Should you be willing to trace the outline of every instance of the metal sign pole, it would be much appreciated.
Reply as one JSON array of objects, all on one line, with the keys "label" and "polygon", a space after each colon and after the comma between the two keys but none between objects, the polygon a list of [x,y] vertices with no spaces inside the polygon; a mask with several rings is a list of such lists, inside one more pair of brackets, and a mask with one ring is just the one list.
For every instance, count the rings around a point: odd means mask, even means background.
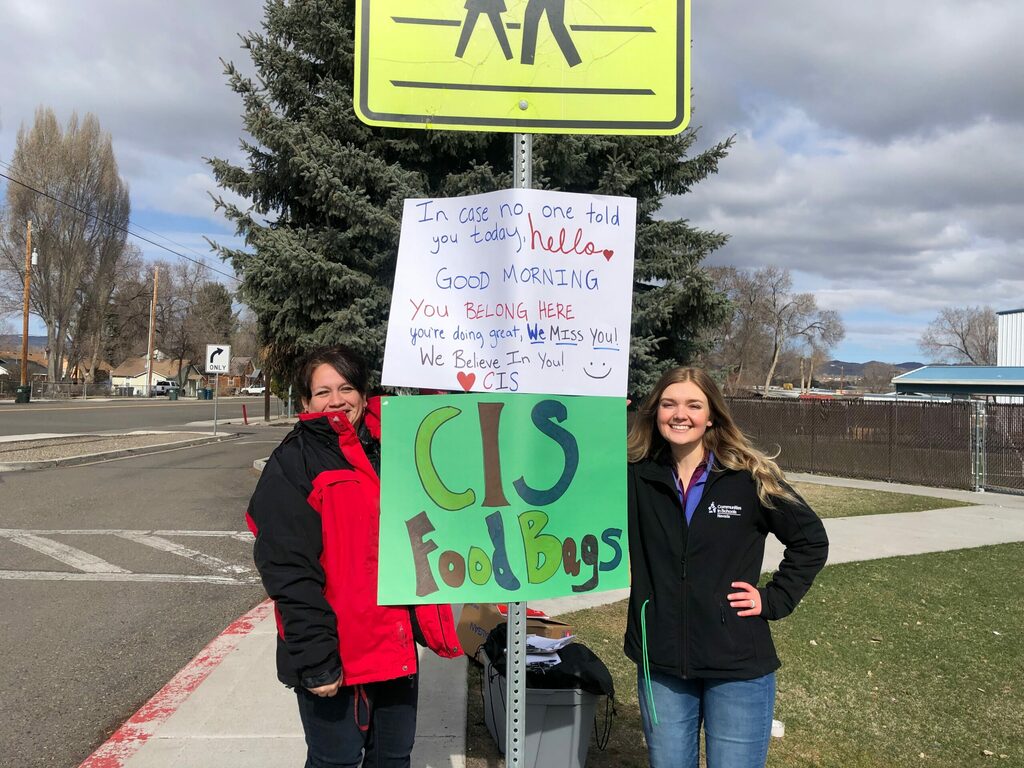
[{"label": "metal sign pole", "polygon": [[218,401],[219,379],[219,372],[215,376],[214,399],[214,414],[213,435],[217,436],[217,415]]},{"label": "metal sign pole", "polygon": [[[526,688],[525,684],[526,652],[526,601],[508,603],[506,665],[507,670],[505,764],[507,768],[522,768],[525,763],[525,708]],[[530,189],[532,184],[532,135],[517,133],[514,137],[514,188]]]}]

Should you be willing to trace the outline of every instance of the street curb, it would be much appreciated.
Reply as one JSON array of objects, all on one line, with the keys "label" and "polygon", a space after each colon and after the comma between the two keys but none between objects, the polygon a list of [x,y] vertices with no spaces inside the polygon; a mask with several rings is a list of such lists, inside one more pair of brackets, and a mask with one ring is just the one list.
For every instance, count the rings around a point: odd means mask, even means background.
[{"label": "street curb", "polygon": [[63,458],[29,462],[22,462],[0,463],[0,472],[26,471],[58,467],[72,466],[105,461],[130,456],[137,456],[237,439],[242,435],[236,433],[230,433],[222,435],[209,436],[148,446],[116,450]]},{"label": "street curb", "polygon": [[130,718],[84,761],[78,768],[121,768],[153,736],[160,725],[176,712],[179,708],[199,686],[258,624],[273,612],[272,600],[266,599],[234,621],[215,638]]}]

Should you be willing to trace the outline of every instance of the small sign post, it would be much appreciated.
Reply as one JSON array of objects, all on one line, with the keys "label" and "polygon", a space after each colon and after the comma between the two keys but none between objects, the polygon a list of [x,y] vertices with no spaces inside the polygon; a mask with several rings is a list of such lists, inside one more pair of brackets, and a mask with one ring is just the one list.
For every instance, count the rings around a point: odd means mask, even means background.
[{"label": "small sign post", "polygon": [[230,345],[224,344],[206,344],[205,373],[215,375],[215,382],[213,399],[214,405],[213,434],[217,436],[217,412],[219,389],[219,374],[228,372],[230,363],[231,351]]}]

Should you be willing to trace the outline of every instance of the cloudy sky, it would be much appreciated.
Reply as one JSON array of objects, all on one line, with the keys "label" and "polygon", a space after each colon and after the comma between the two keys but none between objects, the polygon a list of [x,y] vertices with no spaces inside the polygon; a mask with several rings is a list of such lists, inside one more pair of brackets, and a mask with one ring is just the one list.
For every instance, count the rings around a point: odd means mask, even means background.
[{"label": "cloudy sky", "polygon": [[[666,205],[667,212],[731,235],[731,243],[711,258],[713,264],[753,267],[775,264],[790,268],[800,289],[815,292],[821,306],[839,311],[848,334],[835,353],[841,360],[920,360],[915,341],[943,305],[989,305],[998,310],[1024,307],[1024,47],[1016,40],[1024,29],[1024,4],[1018,0],[934,0],[835,2],[828,0],[695,0],[693,7],[693,125],[700,126],[702,146],[734,134],[736,145],[714,178]],[[259,26],[263,5],[255,0],[151,1],[0,0],[0,161],[9,163],[17,131],[40,104],[52,107],[62,122],[74,111],[95,113],[113,136],[116,154],[132,192],[133,226],[161,233],[187,254],[209,256],[203,235],[227,241],[232,232],[214,212],[206,191],[216,189],[202,156],[236,157],[241,127],[241,104],[225,84],[219,57],[244,62],[236,34]],[[169,256],[141,242],[148,257]]]}]

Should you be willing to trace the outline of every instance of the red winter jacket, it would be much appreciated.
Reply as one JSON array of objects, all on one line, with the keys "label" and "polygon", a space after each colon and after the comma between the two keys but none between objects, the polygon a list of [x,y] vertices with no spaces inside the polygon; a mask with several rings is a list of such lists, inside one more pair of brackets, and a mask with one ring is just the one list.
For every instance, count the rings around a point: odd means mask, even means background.
[{"label": "red winter jacket", "polygon": [[411,675],[417,671],[417,638],[440,656],[454,658],[461,654],[450,605],[379,606],[377,600],[380,479],[367,454],[377,455],[380,433],[379,400],[370,401],[358,434],[344,414],[305,414],[269,458],[250,502],[246,520],[256,538],[253,557],[269,596],[275,601],[278,635],[277,663],[279,679],[288,686],[314,687],[331,683],[343,672],[342,685],[354,685]]}]

